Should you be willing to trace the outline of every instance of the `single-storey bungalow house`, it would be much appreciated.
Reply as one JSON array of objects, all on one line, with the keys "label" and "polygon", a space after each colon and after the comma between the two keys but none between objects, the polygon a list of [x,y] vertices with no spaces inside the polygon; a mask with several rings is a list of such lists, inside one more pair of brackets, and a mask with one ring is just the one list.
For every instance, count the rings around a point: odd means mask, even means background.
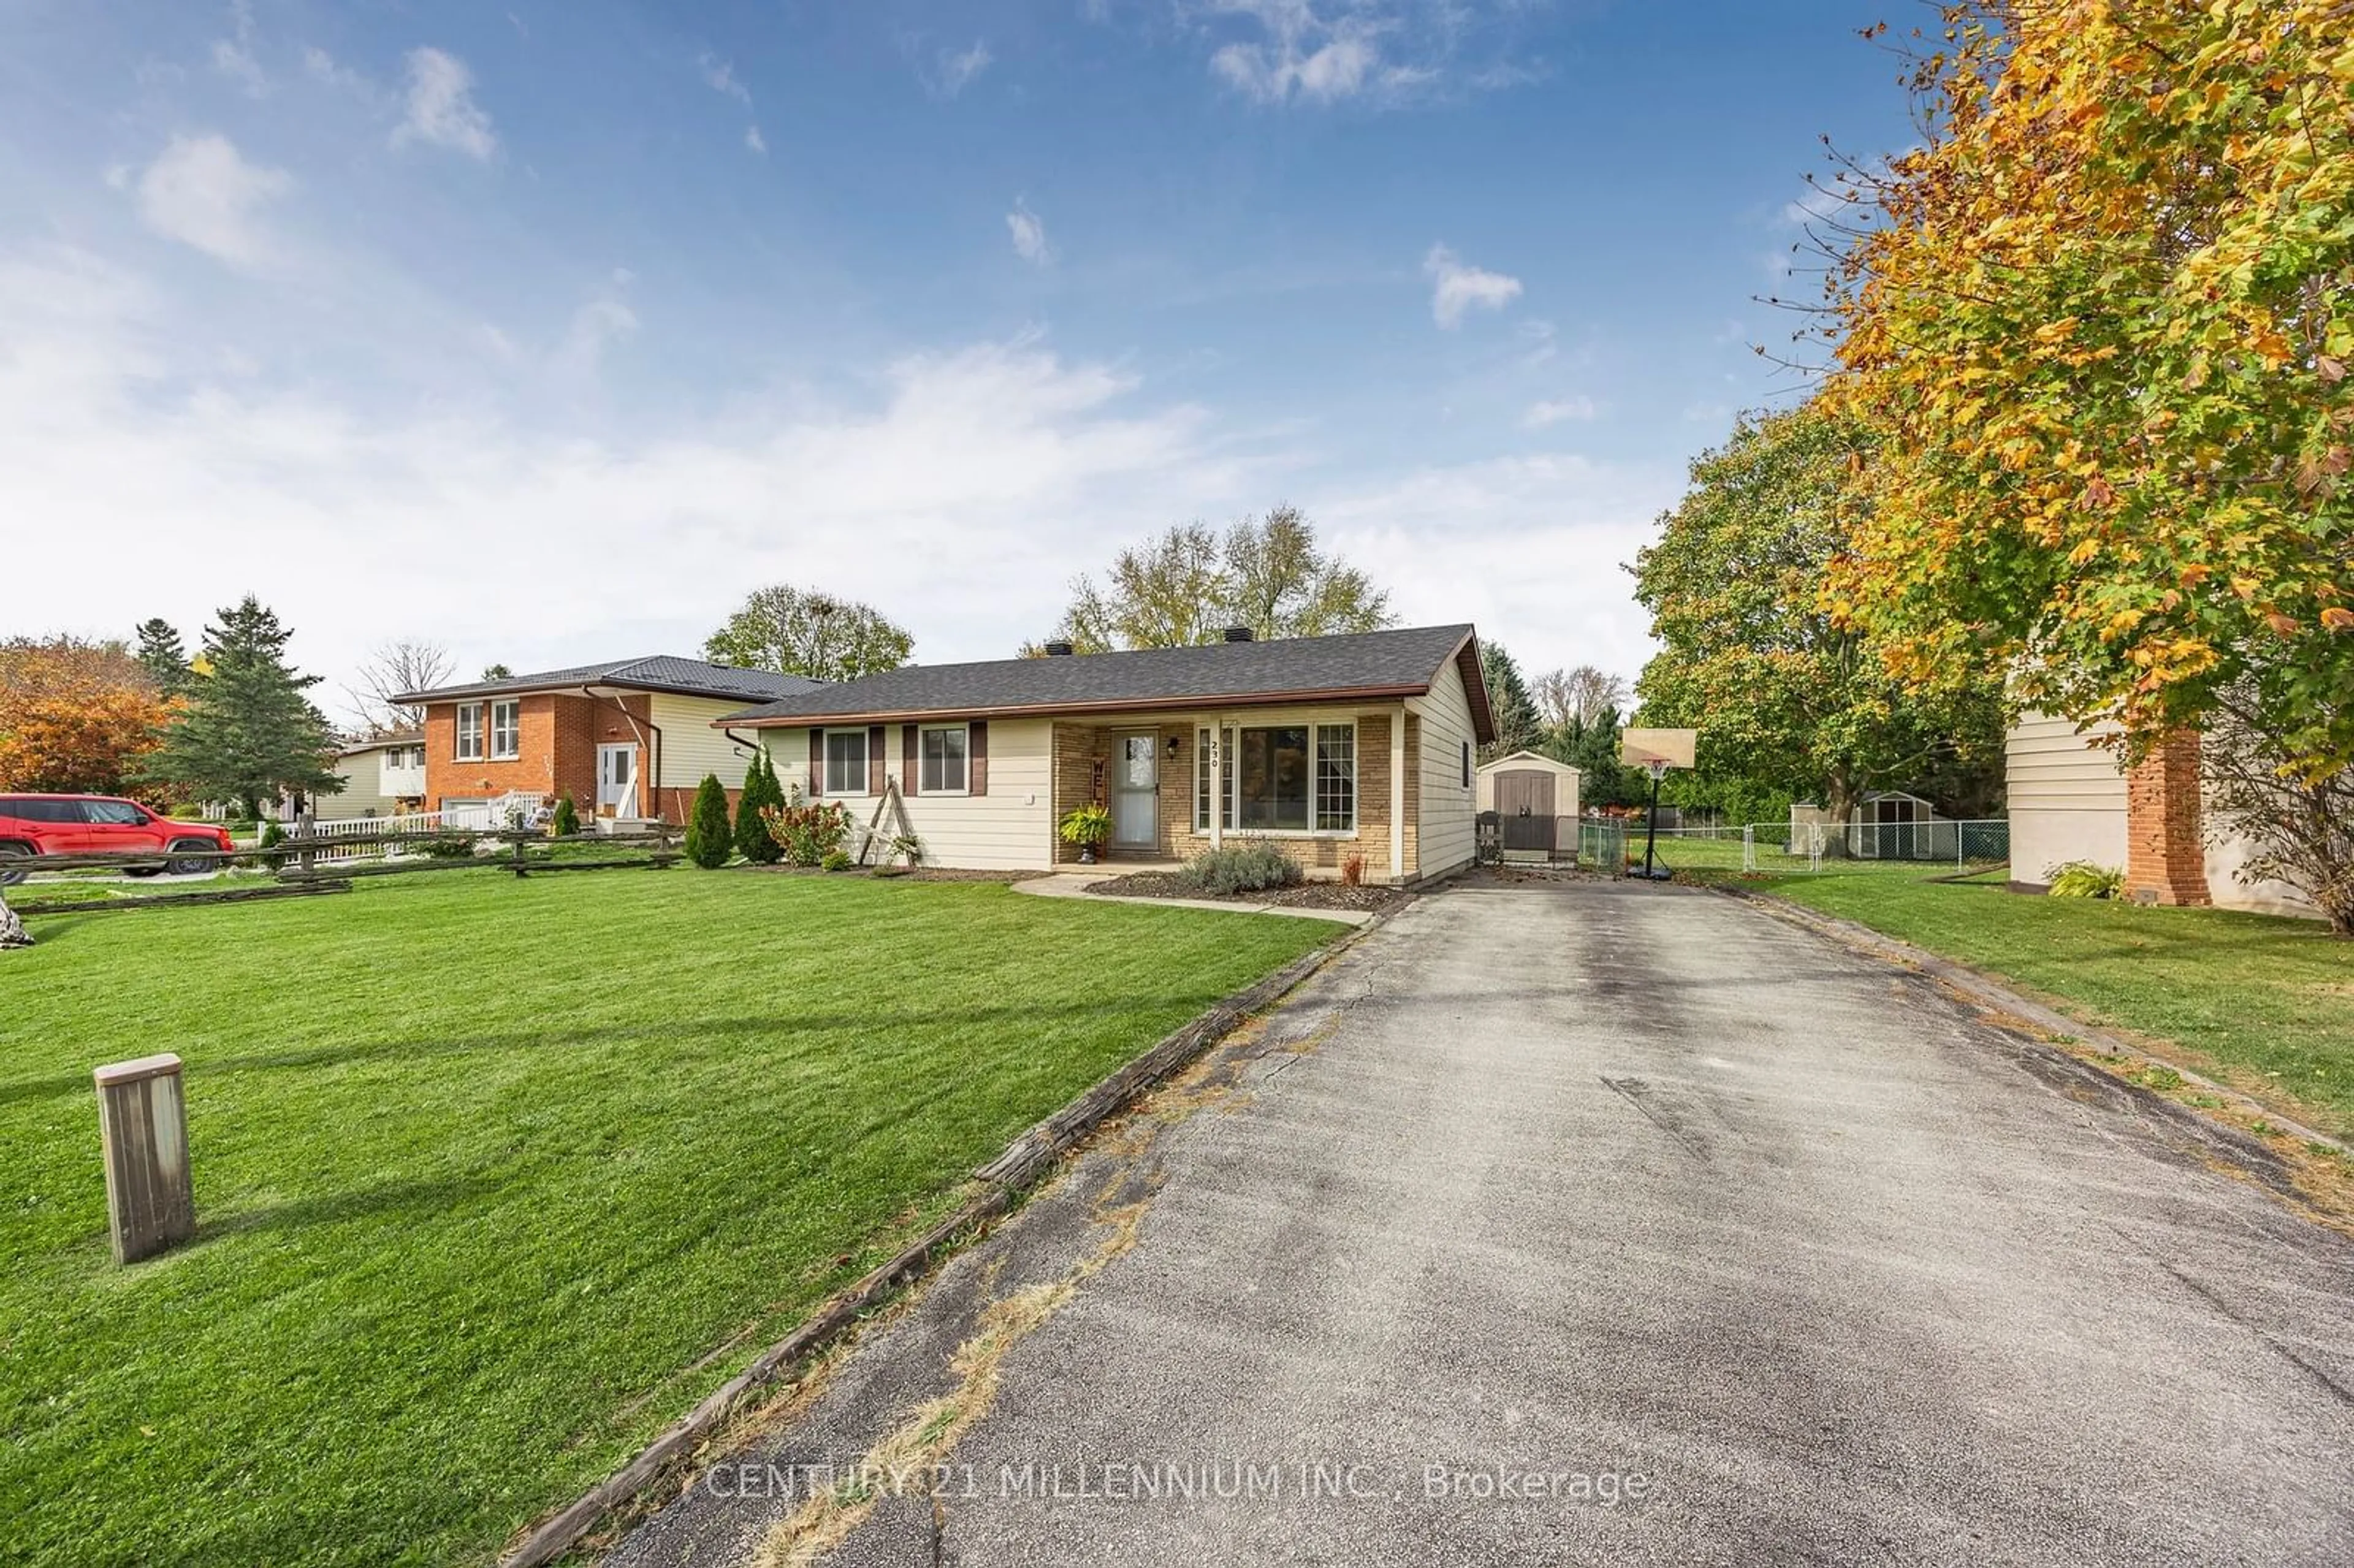
[{"label": "single-storey bungalow house", "polygon": [[2006,775],[2013,887],[2040,891],[2058,865],[2079,860],[2123,871],[2125,895],[2166,905],[2213,906],[2281,915],[2311,916],[2318,913],[2299,889],[2276,880],[2243,881],[2238,874],[2252,853],[2244,839],[2210,831],[2195,730],[2175,734],[2131,768],[2121,767],[2122,752],[2103,741],[2115,736],[2114,725],[2082,729],[2065,718],[2033,712],[2022,714],[2006,735]]},{"label": "single-storey bungalow house", "polygon": [[425,794],[425,737],[421,729],[384,735],[348,745],[339,751],[334,771],[345,781],[342,791],[321,796],[315,806],[319,816],[341,818],[384,817],[420,810]]},{"label": "single-storey bungalow house", "polygon": [[1474,749],[1495,735],[1473,627],[1456,625],[1257,642],[1240,630],[1216,644],[1082,655],[1053,643],[1044,657],[899,670],[795,694],[724,715],[720,728],[759,735],[783,780],[809,800],[844,801],[862,821],[894,779],[928,864],[972,869],[1044,869],[1079,858],[1056,830],[1069,810],[1092,802],[1109,809],[1113,861],[1171,863],[1237,838],[1272,841],[1320,878],[1354,870],[1366,882],[1414,883],[1458,868],[1474,859]]},{"label": "single-storey bungalow house", "polygon": [[748,736],[731,736],[714,723],[753,704],[819,690],[820,682],[664,654],[400,694],[395,701],[425,708],[423,805],[428,811],[474,806],[517,793],[546,800],[569,793],[583,816],[684,822],[694,790],[706,774],[716,773],[729,787],[732,809],[755,743]]}]

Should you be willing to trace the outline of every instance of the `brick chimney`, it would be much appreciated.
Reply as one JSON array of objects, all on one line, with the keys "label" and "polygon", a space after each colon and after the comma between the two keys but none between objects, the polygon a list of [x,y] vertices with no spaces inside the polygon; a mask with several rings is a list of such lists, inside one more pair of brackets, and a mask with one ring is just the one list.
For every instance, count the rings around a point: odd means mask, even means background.
[{"label": "brick chimney", "polygon": [[2196,730],[2185,729],[2169,734],[2127,773],[2126,896],[2141,902],[2172,906],[2208,906],[2211,901],[2206,878],[2200,782],[2200,739]]}]

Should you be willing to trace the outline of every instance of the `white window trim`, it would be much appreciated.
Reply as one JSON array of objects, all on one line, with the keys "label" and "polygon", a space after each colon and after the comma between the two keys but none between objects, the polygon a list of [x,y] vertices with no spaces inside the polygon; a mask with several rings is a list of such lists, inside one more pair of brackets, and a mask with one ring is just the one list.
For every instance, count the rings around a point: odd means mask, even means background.
[{"label": "white window trim", "polygon": [[[874,793],[873,776],[875,759],[868,754],[871,750],[868,733],[864,727],[844,726],[822,731],[823,750],[820,771],[820,797],[824,798],[846,798],[869,796]],[[834,789],[832,783],[832,747],[837,736],[854,738],[860,749],[862,787],[856,789]]]},{"label": "white window trim", "polygon": [[[490,744],[489,759],[494,761],[511,761],[520,759],[520,699],[493,700],[489,705],[490,713],[489,726]],[[509,732],[512,737],[511,748],[502,750],[498,744],[498,710],[503,707],[513,710],[513,721]]]},{"label": "white window trim", "polygon": [[487,744],[485,705],[476,702],[456,704],[453,759],[461,762],[484,761]]},{"label": "white window trim", "polygon": [[[969,797],[971,768],[970,723],[918,725],[917,757],[917,796],[934,798]],[[956,731],[963,737],[964,747],[961,760],[965,782],[962,787],[952,789],[936,789],[925,782],[926,756],[923,738],[930,733]]]},{"label": "white window trim", "polygon": [[[1311,821],[1317,813],[1316,730],[1320,727],[1347,727],[1352,733],[1352,779],[1351,824],[1347,829],[1249,828],[1239,824],[1238,773],[1233,755],[1224,757],[1220,775],[1235,821],[1221,829],[1223,833],[1235,838],[1297,840],[1353,840],[1362,836],[1362,761],[1358,720],[1352,716],[1346,719],[1294,719],[1220,726],[1237,735],[1246,730],[1306,726],[1310,732],[1310,770],[1308,809]],[[1200,758],[1207,754],[1200,749],[1191,787],[1193,799],[1193,836],[1208,837],[1212,829],[1204,818]],[[1196,726],[1196,748],[1207,747],[1214,726]]]}]

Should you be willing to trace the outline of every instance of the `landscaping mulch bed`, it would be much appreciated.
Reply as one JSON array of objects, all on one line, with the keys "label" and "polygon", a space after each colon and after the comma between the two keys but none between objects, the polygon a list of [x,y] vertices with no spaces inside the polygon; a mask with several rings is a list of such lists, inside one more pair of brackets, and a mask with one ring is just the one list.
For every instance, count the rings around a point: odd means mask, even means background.
[{"label": "landscaping mulch bed", "polygon": [[1351,885],[1331,882],[1305,883],[1292,887],[1222,895],[1202,893],[1187,885],[1177,874],[1162,872],[1136,873],[1093,885],[1087,891],[1099,895],[1170,898],[1201,898],[1254,906],[1384,912],[1401,906],[1414,895],[1393,886]]}]

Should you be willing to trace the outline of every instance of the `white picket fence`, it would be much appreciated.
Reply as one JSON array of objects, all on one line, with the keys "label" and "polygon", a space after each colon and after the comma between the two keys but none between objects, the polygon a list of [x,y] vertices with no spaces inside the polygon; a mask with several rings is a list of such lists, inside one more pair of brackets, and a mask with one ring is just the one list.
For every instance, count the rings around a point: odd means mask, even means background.
[{"label": "white picket fence", "polygon": [[314,821],[288,833],[288,839],[317,843],[310,857],[319,863],[376,858],[399,847],[399,835],[420,833],[481,832],[537,827],[545,821],[548,810],[540,796],[512,792],[493,800],[429,811],[382,816]]}]

